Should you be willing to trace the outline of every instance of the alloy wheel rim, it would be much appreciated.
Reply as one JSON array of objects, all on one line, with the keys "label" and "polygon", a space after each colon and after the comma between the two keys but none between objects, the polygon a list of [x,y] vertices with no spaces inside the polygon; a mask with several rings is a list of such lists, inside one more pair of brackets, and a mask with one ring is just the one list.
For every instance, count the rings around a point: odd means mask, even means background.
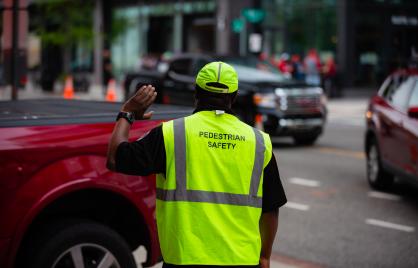
[{"label": "alloy wheel rim", "polygon": [[85,268],[89,267],[104,268],[121,268],[120,264],[112,253],[107,249],[97,244],[89,243],[81,243],[73,246],[63,252],[54,262],[51,268]]},{"label": "alloy wheel rim", "polygon": [[379,167],[378,160],[378,155],[377,151],[376,146],[372,145],[369,151],[368,158],[368,176],[370,181],[372,182],[376,182],[377,178],[378,171]]}]

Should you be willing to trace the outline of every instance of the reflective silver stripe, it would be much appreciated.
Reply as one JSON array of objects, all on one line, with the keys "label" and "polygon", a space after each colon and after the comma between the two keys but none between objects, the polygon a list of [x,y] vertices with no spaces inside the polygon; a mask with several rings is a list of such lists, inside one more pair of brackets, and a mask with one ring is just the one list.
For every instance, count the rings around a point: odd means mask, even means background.
[{"label": "reflective silver stripe", "polygon": [[157,198],[164,201],[178,201],[201,202],[220,204],[226,204],[262,208],[262,198],[257,196],[258,189],[260,183],[264,160],[264,154],[265,148],[263,136],[257,129],[253,129],[256,137],[256,148],[254,166],[252,171],[250,189],[248,195],[244,194],[239,194],[216,192],[197,190],[187,190],[186,177],[186,143],[185,122],[184,118],[180,118],[173,121],[174,139],[175,172],[176,186],[176,190],[168,190],[157,188]]},{"label": "reflective silver stripe", "polygon": [[179,194],[178,190],[166,190],[157,188],[157,199],[165,201],[177,201],[198,202],[202,202],[218,204],[227,204],[232,205],[253,207],[260,208],[262,207],[262,198],[260,197],[248,196],[250,195],[237,194],[218,192],[214,192],[195,190],[188,190],[186,195]]},{"label": "reflective silver stripe", "polygon": [[184,118],[180,118],[173,121],[174,139],[174,144],[175,166],[176,188],[180,195],[184,195],[187,189],[186,184],[186,151],[185,128],[185,123]]},{"label": "reflective silver stripe", "polygon": [[223,63],[219,62],[218,71],[218,77],[217,82],[221,81],[220,80],[221,68],[222,64]]},{"label": "reflective silver stripe", "polygon": [[256,145],[255,152],[254,165],[253,167],[251,179],[250,190],[249,194],[252,196],[257,196],[257,193],[259,188],[264,162],[264,154],[266,147],[265,149],[264,139],[261,132],[257,129],[253,128],[254,133],[256,138]]}]

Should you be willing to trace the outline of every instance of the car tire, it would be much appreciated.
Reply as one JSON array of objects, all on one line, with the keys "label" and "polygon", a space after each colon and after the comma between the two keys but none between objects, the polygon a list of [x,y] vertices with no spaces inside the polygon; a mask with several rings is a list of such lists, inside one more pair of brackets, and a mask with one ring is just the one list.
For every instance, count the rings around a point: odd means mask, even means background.
[{"label": "car tire", "polygon": [[384,169],[382,165],[380,153],[378,145],[376,141],[373,139],[368,147],[367,154],[367,179],[370,186],[375,189],[382,190],[386,190],[390,188],[394,181],[394,176]]},{"label": "car tire", "polygon": [[293,138],[296,145],[305,145],[303,146],[309,145],[313,145],[316,141],[318,138],[320,134],[316,133],[303,133],[305,134],[301,134],[293,135]]},{"label": "car tire", "polygon": [[26,254],[25,259],[30,263],[25,263],[22,267],[44,268],[65,267],[81,267],[74,264],[83,262],[83,267],[99,267],[101,263],[108,263],[104,267],[121,268],[137,268],[134,258],[128,245],[124,239],[116,232],[110,228],[102,224],[83,220],[77,221],[70,221],[50,224],[48,230],[39,232],[30,243],[28,250],[29,254]]}]

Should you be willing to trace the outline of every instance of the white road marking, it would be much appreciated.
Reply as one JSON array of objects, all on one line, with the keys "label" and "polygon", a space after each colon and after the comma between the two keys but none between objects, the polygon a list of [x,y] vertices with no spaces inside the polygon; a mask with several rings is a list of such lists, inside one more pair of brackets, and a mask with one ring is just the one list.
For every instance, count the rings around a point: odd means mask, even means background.
[{"label": "white road marking", "polygon": [[369,197],[384,199],[394,201],[399,201],[403,198],[402,197],[397,195],[385,193],[384,192],[370,191],[368,194]]},{"label": "white road marking", "polygon": [[415,230],[415,228],[410,226],[402,225],[389,222],[380,220],[372,219],[366,219],[366,224],[382,227],[387,228],[389,228],[401,231],[410,232],[414,232]]},{"label": "white road marking", "polygon": [[289,181],[290,183],[304,186],[311,187],[317,187],[321,184],[317,181],[308,179],[293,177],[295,178],[290,178]]},{"label": "white road marking", "polygon": [[306,211],[310,209],[311,208],[307,205],[293,202],[287,202],[284,206],[288,208],[304,211]]}]

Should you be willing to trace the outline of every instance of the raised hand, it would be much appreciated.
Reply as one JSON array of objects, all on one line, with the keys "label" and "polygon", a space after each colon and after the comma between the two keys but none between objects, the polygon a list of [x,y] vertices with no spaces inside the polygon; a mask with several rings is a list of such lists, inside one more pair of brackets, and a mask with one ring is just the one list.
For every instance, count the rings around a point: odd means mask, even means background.
[{"label": "raised hand", "polygon": [[144,85],[137,91],[135,95],[130,98],[122,107],[122,111],[129,112],[133,112],[135,115],[135,119],[139,120],[142,119],[150,119],[152,115],[152,112],[145,113],[145,112],[155,100],[157,95],[154,87],[150,85]]}]

